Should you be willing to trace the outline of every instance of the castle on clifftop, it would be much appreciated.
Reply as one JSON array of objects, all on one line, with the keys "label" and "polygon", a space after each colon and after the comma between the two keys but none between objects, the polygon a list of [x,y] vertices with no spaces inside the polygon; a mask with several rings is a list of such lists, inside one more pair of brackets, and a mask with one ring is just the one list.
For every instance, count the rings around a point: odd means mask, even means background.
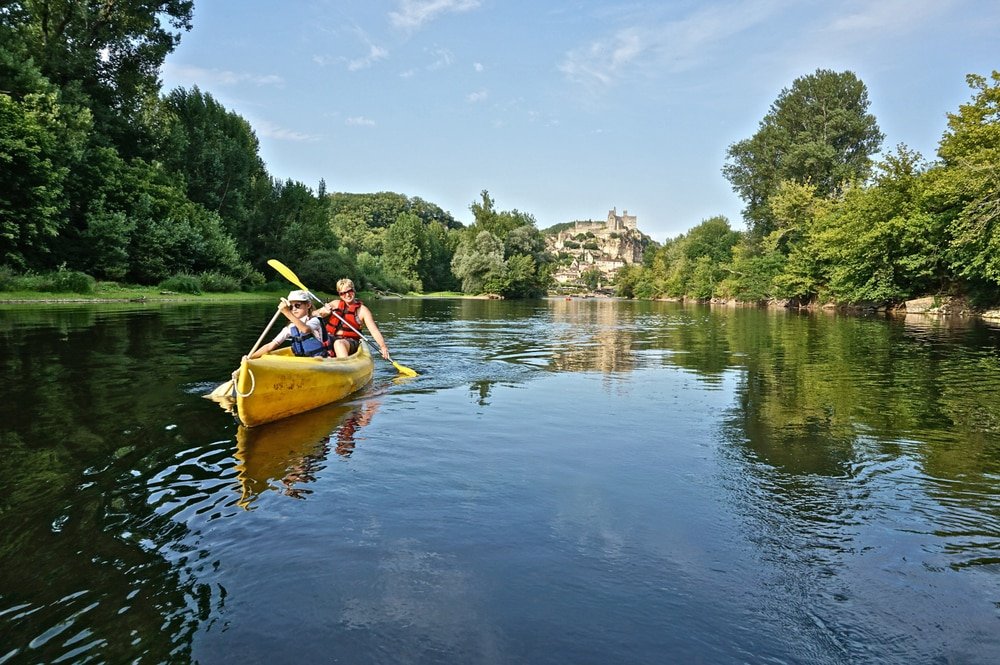
[{"label": "castle on clifftop", "polygon": [[608,212],[606,221],[576,221],[572,227],[546,238],[548,249],[560,257],[560,266],[553,276],[557,283],[564,285],[579,284],[583,272],[595,268],[599,269],[607,281],[611,281],[619,269],[626,265],[642,262],[644,250],[652,241],[637,229],[637,217],[625,210],[619,215],[615,207]]},{"label": "castle on clifftop", "polygon": [[619,232],[626,229],[637,230],[637,217],[634,215],[629,215],[627,210],[623,210],[622,214],[618,216],[616,208],[612,208],[608,213],[607,219],[606,223],[591,221],[582,222],[577,220],[573,229],[562,232],[561,234],[575,235],[579,233],[585,233],[589,231],[596,233],[600,232]]}]

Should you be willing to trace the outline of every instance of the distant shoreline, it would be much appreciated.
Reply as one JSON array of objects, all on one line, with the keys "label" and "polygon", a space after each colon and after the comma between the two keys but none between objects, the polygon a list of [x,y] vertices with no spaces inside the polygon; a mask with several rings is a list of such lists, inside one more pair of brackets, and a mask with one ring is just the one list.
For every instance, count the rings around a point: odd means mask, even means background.
[{"label": "distant shoreline", "polygon": [[[25,305],[38,303],[53,304],[132,304],[155,303],[210,303],[269,302],[286,295],[286,292],[276,293],[237,293],[233,294],[217,293],[196,295],[192,294],[123,295],[118,297],[104,295],[86,296],[74,294],[35,294],[11,297],[0,297],[0,305]],[[485,300],[496,299],[496,296],[483,295],[447,294],[441,293],[424,295],[420,294],[392,294],[384,295],[363,292],[359,294],[362,300],[423,299],[464,299]],[[318,293],[319,298],[324,295]]]}]

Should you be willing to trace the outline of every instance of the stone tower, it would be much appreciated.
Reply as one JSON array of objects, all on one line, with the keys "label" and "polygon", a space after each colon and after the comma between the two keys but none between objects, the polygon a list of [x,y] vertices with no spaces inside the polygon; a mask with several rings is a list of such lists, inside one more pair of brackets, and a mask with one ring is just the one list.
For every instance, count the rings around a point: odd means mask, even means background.
[{"label": "stone tower", "polygon": [[637,230],[637,219],[635,215],[629,215],[627,210],[623,210],[622,214],[618,216],[616,206],[609,211],[607,219],[607,226],[608,230],[617,232],[627,229]]}]

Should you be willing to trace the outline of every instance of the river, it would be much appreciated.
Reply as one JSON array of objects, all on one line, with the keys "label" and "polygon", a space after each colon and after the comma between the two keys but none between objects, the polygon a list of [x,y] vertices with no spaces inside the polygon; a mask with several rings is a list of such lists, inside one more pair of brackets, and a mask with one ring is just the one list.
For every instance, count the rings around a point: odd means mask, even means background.
[{"label": "river", "polygon": [[4,379],[0,418],[0,663],[42,662],[357,663],[996,663],[1000,657],[1000,329],[977,321],[922,317],[888,318],[589,299],[513,302],[441,299],[377,301],[371,305],[396,360],[421,374],[409,380],[378,359],[373,383],[343,403],[248,431],[203,395],[227,378],[274,311],[269,304],[0,305],[0,356]]}]

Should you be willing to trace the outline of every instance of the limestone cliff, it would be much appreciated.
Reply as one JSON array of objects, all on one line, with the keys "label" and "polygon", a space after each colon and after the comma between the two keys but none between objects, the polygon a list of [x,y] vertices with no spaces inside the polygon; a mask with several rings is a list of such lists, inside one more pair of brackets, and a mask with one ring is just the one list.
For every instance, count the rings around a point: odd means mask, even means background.
[{"label": "limestone cliff", "polygon": [[642,262],[644,253],[653,241],[637,229],[637,217],[624,210],[620,216],[614,208],[609,213],[606,221],[577,221],[571,227],[546,236],[547,249],[559,257],[559,268],[554,275],[556,282],[562,285],[579,284],[583,273],[593,268],[600,270],[606,282],[610,282],[623,266]]}]

